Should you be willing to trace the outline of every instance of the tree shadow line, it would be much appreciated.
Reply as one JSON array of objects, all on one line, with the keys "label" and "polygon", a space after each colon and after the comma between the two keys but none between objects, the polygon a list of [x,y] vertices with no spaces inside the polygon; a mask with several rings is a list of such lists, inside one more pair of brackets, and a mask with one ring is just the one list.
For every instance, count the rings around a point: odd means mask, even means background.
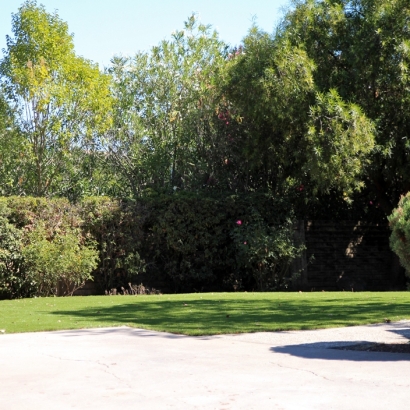
[{"label": "tree shadow line", "polygon": [[364,320],[369,320],[380,323],[384,320],[385,316],[396,317],[410,316],[410,308],[408,304],[403,303],[381,306],[374,302],[342,306],[334,300],[330,299],[318,306],[317,301],[288,301],[268,299],[255,301],[251,300],[232,301],[228,300],[186,300],[188,301],[144,300],[141,304],[136,297],[136,303],[120,303],[109,306],[99,306],[77,309],[51,312],[51,314],[76,317],[80,320],[91,320],[95,323],[105,326],[119,325],[156,327],[170,333],[187,333],[200,329],[200,334],[214,334],[230,332],[234,333],[245,332],[255,332],[263,330],[272,331],[323,328],[329,326],[333,327],[348,326]]}]

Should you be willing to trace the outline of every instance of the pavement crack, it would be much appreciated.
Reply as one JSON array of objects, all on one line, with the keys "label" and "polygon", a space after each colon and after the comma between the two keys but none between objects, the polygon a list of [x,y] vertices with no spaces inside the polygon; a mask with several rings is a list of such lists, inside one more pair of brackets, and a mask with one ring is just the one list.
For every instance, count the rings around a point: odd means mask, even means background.
[{"label": "pavement crack", "polygon": [[55,356],[48,354],[41,354],[44,356],[63,361],[80,362],[91,363],[96,364],[102,367],[103,372],[110,375],[125,385],[130,389],[132,389],[131,385],[110,371],[109,372],[110,366],[105,363],[103,363],[98,360],[76,359],[57,357],[59,356]]},{"label": "pavement crack", "polygon": [[328,381],[335,382],[335,380],[331,379],[316,373],[310,370],[303,369],[286,366],[276,363],[272,362],[270,363],[273,364],[281,368],[293,370],[309,373],[315,376]]}]

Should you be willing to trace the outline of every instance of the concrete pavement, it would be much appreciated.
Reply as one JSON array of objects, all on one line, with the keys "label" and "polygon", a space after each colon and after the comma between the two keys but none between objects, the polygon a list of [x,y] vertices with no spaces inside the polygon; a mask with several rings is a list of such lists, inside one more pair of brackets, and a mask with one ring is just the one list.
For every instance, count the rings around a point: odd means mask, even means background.
[{"label": "concrete pavement", "polygon": [[0,409],[120,409],[350,409],[408,409],[410,400],[410,354],[379,353],[336,350],[328,348],[361,341],[378,341],[406,343],[410,335],[410,321],[387,324],[312,331],[262,333],[205,337],[187,337],[125,327],[85,330],[0,335]]}]

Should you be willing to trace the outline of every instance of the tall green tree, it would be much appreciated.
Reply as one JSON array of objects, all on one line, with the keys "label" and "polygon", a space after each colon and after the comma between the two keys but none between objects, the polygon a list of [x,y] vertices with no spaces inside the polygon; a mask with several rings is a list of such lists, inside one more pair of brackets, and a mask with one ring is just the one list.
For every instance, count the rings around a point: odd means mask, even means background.
[{"label": "tall green tree", "polygon": [[[28,0],[19,9],[17,13],[12,15],[12,26],[13,36],[7,36],[7,47],[0,62],[0,80],[9,106],[15,113],[15,124],[19,134],[23,139],[26,149],[21,152],[23,165],[18,171],[17,179],[22,193],[38,196],[64,194],[61,190],[62,186],[70,188],[70,181],[62,184],[67,175],[66,170],[73,168],[73,150],[88,156],[93,148],[96,136],[104,132],[110,124],[111,101],[109,88],[110,78],[99,71],[98,67],[82,57],[76,56],[73,43],[73,35],[69,33],[67,24],[55,13],[51,14],[46,12],[45,8],[34,1]],[[77,156],[76,161],[82,161]]]},{"label": "tall green tree", "polygon": [[198,23],[196,16],[192,15],[185,23],[184,29],[173,33],[171,40],[165,40],[151,49],[149,53],[140,52],[133,58],[113,58],[111,72],[114,82],[113,91],[116,101],[115,122],[106,144],[110,157],[123,176],[134,195],[139,195],[144,188],[151,187],[169,190],[182,188],[187,189],[200,186],[209,179],[214,171],[214,163],[223,159],[214,157],[218,147],[217,132],[215,124],[217,101],[217,81],[226,64],[227,47],[209,27]]},{"label": "tall green tree", "polygon": [[0,195],[22,194],[22,181],[21,176],[24,172],[24,154],[27,149],[26,143],[22,135],[18,131],[16,124],[15,112],[13,112],[4,95],[3,90],[0,90]]},{"label": "tall green tree", "polygon": [[342,98],[336,89],[321,90],[316,84],[315,78],[317,67],[304,48],[279,36],[266,34],[254,26],[244,41],[243,47],[233,54],[224,90],[228,105],[232,105],[231,116],[236,122],[236,144],[239,148],[238,166],[242,167],[245,188],[268,190],[275,194],[283,195],[291,188],[310,189],[311,193],[328,192],[333,189],[348,193],[362,186],[360,178],[367,156],[373,145],[373,126],[363,113],[360,107]]},{"label": "tall green tree", "polygon": [[375,146],[372,151],[369,164],[365,167],[364,181],[386,214],[390,214],[402,194],[410,190],[410,75],[410,3],[406,0],[296,0],[277,31],[277,37],[304,51],[315,65],[316,69],[313,74],[314,82],[319,92],[326,93],[333,88],[344,101],[358,105],[375,126]]}]

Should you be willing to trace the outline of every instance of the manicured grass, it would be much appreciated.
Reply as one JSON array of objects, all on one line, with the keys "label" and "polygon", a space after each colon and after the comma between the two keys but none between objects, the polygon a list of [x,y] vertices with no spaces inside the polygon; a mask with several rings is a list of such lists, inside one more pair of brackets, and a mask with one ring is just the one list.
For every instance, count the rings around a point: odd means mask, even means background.
[{"label": "manicured grass", "polygon": [[118,326],[122,325],[189,335],[203,335],[246,332],[308,329],[348,326],[383,322],[386,318],[395,321],[410,318],[410,292],[327,292],[309,293],[215,293],[138,296],[106,296],[28,299],[7,301],[0,301],[0,328],[7,333]]}]

